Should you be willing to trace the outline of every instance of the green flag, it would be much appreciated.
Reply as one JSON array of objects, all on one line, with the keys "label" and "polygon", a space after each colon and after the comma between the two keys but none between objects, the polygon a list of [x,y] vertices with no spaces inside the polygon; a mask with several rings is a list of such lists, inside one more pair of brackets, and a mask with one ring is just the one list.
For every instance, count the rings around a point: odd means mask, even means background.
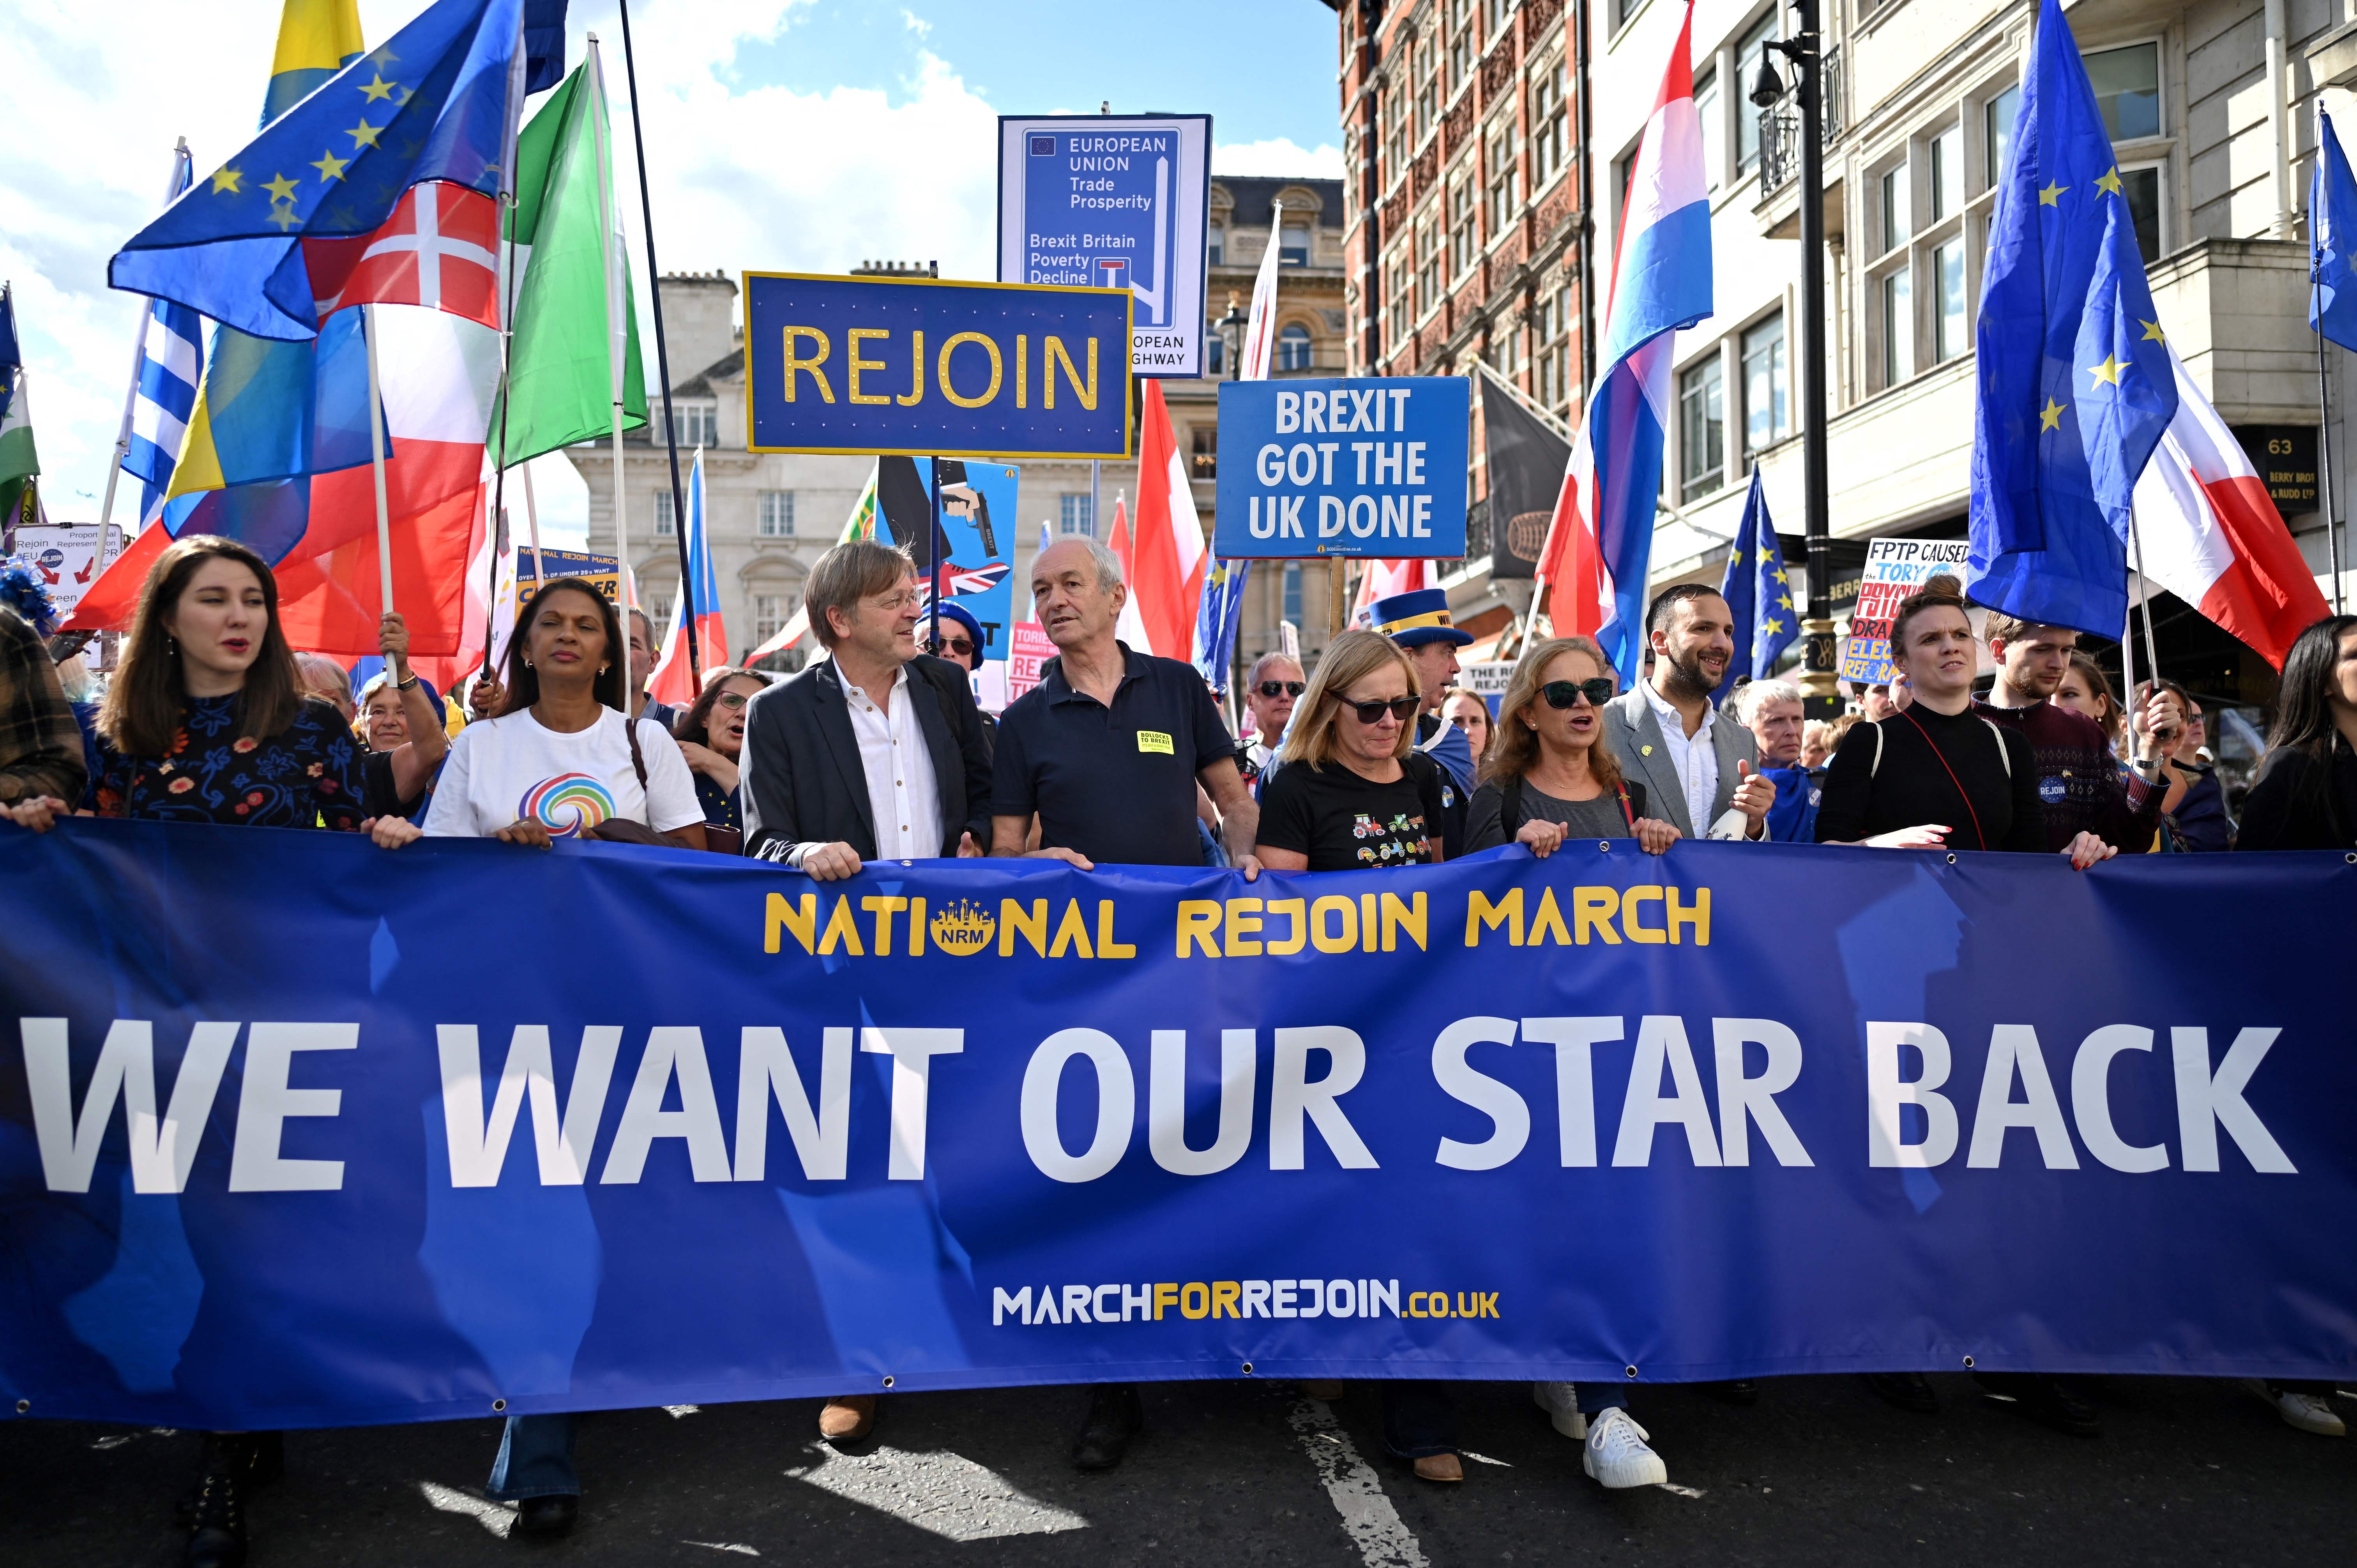
[{"label": "green flag", "polygon": [[0,413],[0,519],[15,520],[13,514],[25,499],[31,481],[40,471],[30,421],[22,367],[11,366],[5,369],[11,383],[6,389],[5,413]]},{"label": "green flag", "polygon": [[608,222],[627,341],[624,364],[624,428],[645,424],[647,403],[619,203],[609,181],[610,142],[602,92],[587,62],[576,70],[520,133],[517,153],[517,199],[511,227],[520,274],[513,320],[505,446],[496,411],[488,444],[494,457],[511,464],[573,444],[608,436],[612,427],[611,353],[605,270],[608,254],[603,231]]}]

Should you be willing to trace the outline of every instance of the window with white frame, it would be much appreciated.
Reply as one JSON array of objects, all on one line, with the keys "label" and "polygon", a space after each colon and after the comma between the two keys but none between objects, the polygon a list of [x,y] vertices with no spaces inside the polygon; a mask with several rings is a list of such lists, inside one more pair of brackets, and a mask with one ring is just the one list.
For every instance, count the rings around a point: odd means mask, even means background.
[{"label": "window with white frame", "polygon": [[[1763,17],[1744,34],[1737,47],[1737,80],[1748,95],[1749,84],[1757,80],[1760,62],[1766,58],[1768,43],[1778,37],[1781,5],[1771,7]],[[1737,142],[1737,170],[1739,177],[1751,171],[1759,162],[1760,113],[1750,109],[1747,96],[1745,101],[1747,112],[1738,115]],[[1779,73],[1788,75],[1791,69],[1788,65]]]},{"label": "window with white frame", "polygon": [[675,535],[676,528],[673,494],[667,488],[655,492],[653,510],[655,534],[660,537],[670,537]]},{"label": "window with white frame", "polygon": [[1470,267],[1478,252],[1475,215],[1476,203],[1474,185],[1469,170],[1448,191],[1448,272],[1451,276],[1460,275]]},{"label": "window with white frame", "polygon": [[1450,7],[1448,86],[1452,93],[1464,82],[1477,57],[1473,31],[1473,0],[1456,0]]},{"label": "window with white frame", "polygon": [[1303,618],[1303,574],[1299,562],[1289,562],[1285,564],[1282,575],[1282,619],[1294,625],[1298,629]]},{"label": "window with white frame", "polygon": [[2160,256],[2164,241],[2162,196],[2165,178],[2163,166],[2158,164],[2119,168],[2122,199],[2126,202],[2142,259],[2147,267]]},{"label": "window with white frame", "polygon": [[1094,532],[1091,495],[1083,493],[1067,493],[1060,496],[1059,533],[1069,535],[1092,535]]},{"label": "window with white frame", "polygon": [[1223,256],[1225,235],[1225,223],[1216,221],[1210,224],[1207,231],[1207,258],[1210,265],[1224,265]]},{"label": "window with white frame", "polygon": [[1494,39],[1509,26],[1512,16],[1520,5],[1520,0],[1485,0],[1485,37]]},{"label": "window with white frame", "polygon": [[719,444],[716,404],[695,403],[682,403],[671,406],[671,418],[674,421],[676,443],[682,447],[716,446]]},{"label": "window with white frame", "polygon": [[1706,189],[1717,191],[1725,181],[1725,146],[1720,121],[1721,108],[1717,72],[1713,70],[1698,73],[1695,81],[1694,100],[1700,130]]},{"label": "window with white frame", "polygon": [[1310,259],[1310,229],[1307,223],[1288,223],[1283,225],[1277,239],[1280,265],[1307,265]]},{"label": "window with white frame", "polygon": [[1411,150],[1407,90],[1404,81],[1385,94],[1383,101],[1387,148],[1382,177],[1386,188],[1399,180],[1408,168]]},{"label": "window with white frame", "polygon": [[795,492],[789,490],[763,490],[759,493],[758,534],[763,538],[791,538],[795,536]]},{"label": "window with white frame", "polygon": [[1932,347],[1934,361],[1943,362],[1964,352],[1971,345],[1965,283],[1966,261],[1964,240],[1959,237],[1937,247],[1932,254],[1931,281],[1935,291]]},{"label": "window with white frame", "polygon": [[2021,93],[2018,85],[2007,88],[1986,102],[1983,107],[1986,166],[1984,173],[1986,186],[1993,187],[2002,182],[2010,157],[2014,125],[2019,113]]},{"label": "window with white frame", "polygon": [[1910,274],[1904,263],[1879,277],[1879,320],[1883,354],[1883,386],[1889,387],[1909,379],[1914,372],[1913,324]]},{"label": "window with white frame", "polygon": [[2154,137],[2163,134],[2164,124],[2160,95],[2158,44],[2148,42],[2083,54],[2083,59],[2108,138],[2115,143]]},{"label": "window with white frame", "polygon": [[1426,218],[1419,229],[1417,238],[1419,270],[1418,317],[1428,314],[1441,304],[1446,295],[1445,247],[1437,215]]},{"label": "window with white frame", "polygon": [[1394,248],[1388,283],[1389,325],[1387,335],[1389,348],[1396,349],[1409,341],[1415,315],[1413,298],[1413,282],[1408,244],[1403,243]]},{"label": "window with white frame", "polygon": [[1690,500],[1719,489],[1725,478],[1725,424],[1723,371],[1716,351],[1680,375],[1680,468],[1683,494]]},{"label": "window with white frame", "polygon": [[1961,124],[1950,127],[1932,137],[1929,145],[1930,220],[1936,223],[1963,211],[1965,200],[1963,131]]},{"label": "window with white frame", "polygon": [[1567,156],[1565,67],[1560,59],[1538,73],[1532,82],[1530,108],[1532,171],[1533,193],[1544,190],[1563,169]]},{"label": "window with white frame", "polygon": [[1902,245],[1912,234],[1911,189],[1908,165],[1902,158],[1901,162],[1884,173],[1879,179],[1880,253],[1886,253]]},{"label": "window with white frame", "polygon": [[1487,177],[1485,198],[1485,239],[1492,244],[1506,232],[1515,215],[1515,173],[1516,130],[1510,118],[1494,130],[1487,139],[1484,171]]},{"label": "window with white frame", "polygon": [[1740,346],[1744,392],[1745,444],[1747,452],[1760,450],[1791,434],[1787,348],[1784,317],[1781,312],[1744,332]]},{"label": "window with white frame", "polygon": [[1313,347],[1311,335],[1304,324],[1294,322],[1286,325],[1280,330],[1275,347],[1276,370],[1299,371],[1312,369]]},{"label": "window with white frame", "polygon": [[752,597],[754,626],[753,636],[755,647],[765,643],[780,631],[785,624],[785,595],[756,593]]},{"label": "window with white frame", "polygon": [[676,588],[656,587],[651,589],[646,606],[653,628],[659,650],[668,637],[676,606]]},{"label": "window with white frame", "polygon": [[1560,289],[1539,299],[1534,329],[1534,386],[1541,404],[1551,410],[1562,410],[1571,397],[1568,320],[1573,295],[1570,288]]}]

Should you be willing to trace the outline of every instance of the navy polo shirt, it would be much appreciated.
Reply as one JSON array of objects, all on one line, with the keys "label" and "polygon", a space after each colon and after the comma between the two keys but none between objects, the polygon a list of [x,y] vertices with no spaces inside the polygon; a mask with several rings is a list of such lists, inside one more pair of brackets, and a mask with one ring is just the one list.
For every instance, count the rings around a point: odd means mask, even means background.
[{"label": "navy polo shirt", "polygon": [[1099,864],[1197,865],[1202,862],[1196,811],[1197,770],[1236,755],[1238,749],[1201,676],[1188,663],[1138,653],[1121,644],[1125,671],[1109,707],[1071,686],[1057,658],[1045,664],[1039,684],[1007,707],[1000,718],[994,764],[993,816],[1039,816],[1042,847],[1069,848]]}]

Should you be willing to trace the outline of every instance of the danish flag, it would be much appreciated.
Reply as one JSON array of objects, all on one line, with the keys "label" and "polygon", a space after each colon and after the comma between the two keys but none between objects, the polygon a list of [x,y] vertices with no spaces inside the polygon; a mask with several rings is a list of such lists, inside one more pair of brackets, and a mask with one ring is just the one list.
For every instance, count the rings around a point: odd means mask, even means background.
[{"label": "danish flag", "polygon": [[498,216],[494,198],[451,182],[427,181],[414,187],[402,197],[385,223],[371,234],[351,239],[303,241],[317,315],[364,303],[412,305],[438,309],[497,328],[499,308],[497,275]]}]

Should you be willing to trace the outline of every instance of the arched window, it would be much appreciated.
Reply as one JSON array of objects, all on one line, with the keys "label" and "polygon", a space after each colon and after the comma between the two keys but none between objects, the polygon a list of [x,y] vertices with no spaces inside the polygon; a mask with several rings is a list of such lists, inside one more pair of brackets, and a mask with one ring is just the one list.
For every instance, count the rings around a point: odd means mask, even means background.
[{"label": "arched window", "polygon": [[1310,333],[1305,326],[1296,321],[1284,327],[1279,333],[1276,347],[1276,369],[1280,371],[1307,371],[1312,367],[1312,346]]}]

